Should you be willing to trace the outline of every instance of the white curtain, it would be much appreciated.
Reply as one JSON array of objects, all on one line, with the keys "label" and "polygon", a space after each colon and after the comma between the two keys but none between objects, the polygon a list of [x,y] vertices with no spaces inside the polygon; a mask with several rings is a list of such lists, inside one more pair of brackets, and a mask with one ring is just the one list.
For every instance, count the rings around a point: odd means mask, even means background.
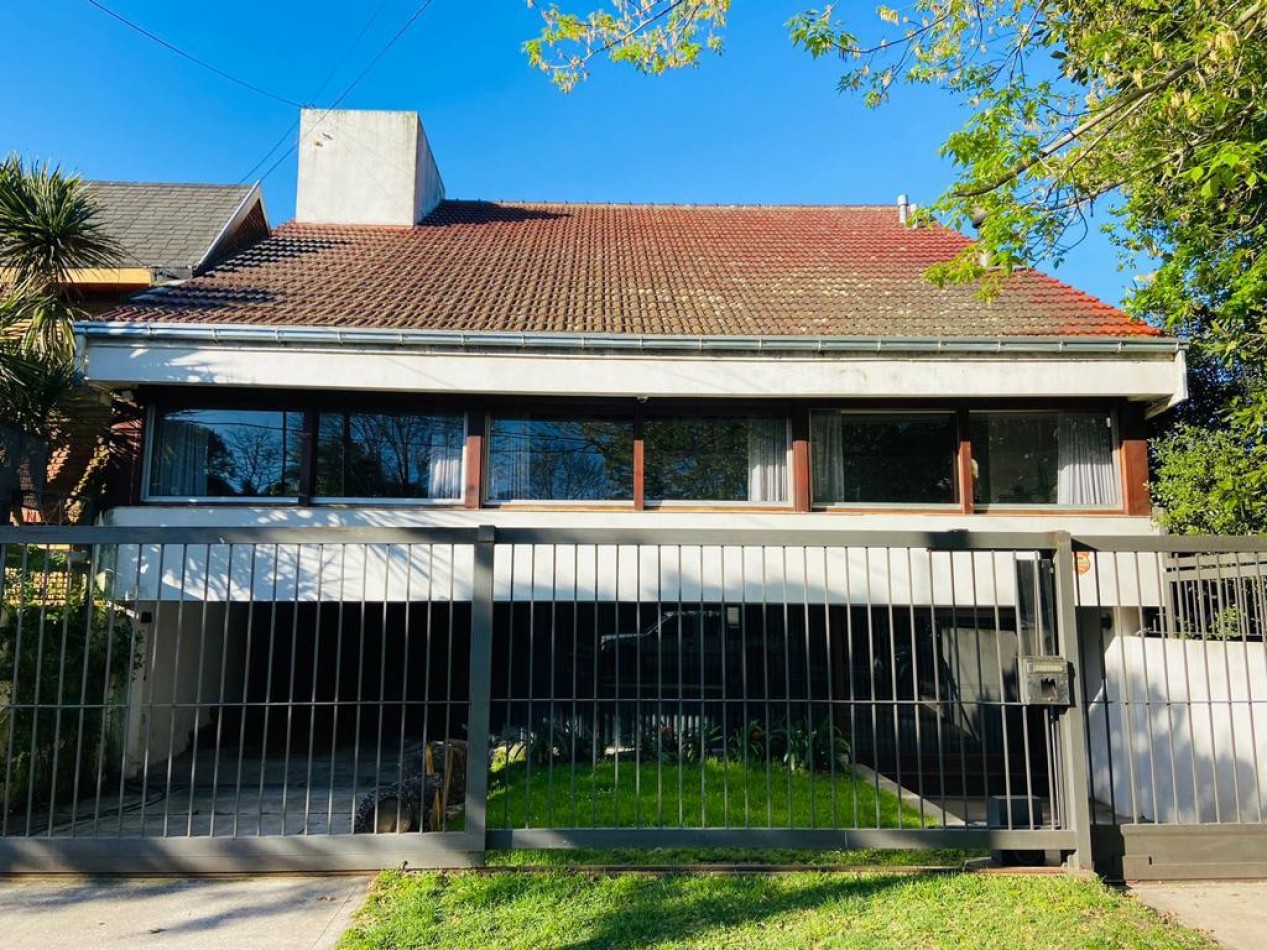
[{"label": "white curtain", "polygon": [[461,442],[450,427],[441,423],[431,437],[430,443],[428,477],[428,497],[432,499],[443,499],[447,500],[460,499],[462,492],[461,478],[462,474]]},{"label": "white curtain", "polygon": [[155,461],[158,470],[152,481],[152,494],[164,497],[206,497],[208,490],[208,468],[209,430],[202,425],[176,420],[163,420],[160,426],[160,445]]},{"label": "white curtain", "polygon": [[782,419],[750,419],[748,425],[748,453],[749,479],[748,500],[756,502],[785,502],[788,496],[788,456],[786,422]]},{"label": "white curtain", "polygon": [[1112,457],[1112,434],[1108,419],[1103,416],[1080,414],[1062,414],[1059,421],[1057,499],[1058,504],[1073,506],[1103,506],[1115,504],[1119,498]]},{"label": "white curtain", "polygon": [[816,412],[811,414],[811,461],[813,494],[815,502],[828,504],[845,500],[844,450],[841,413],[833,412]]}]

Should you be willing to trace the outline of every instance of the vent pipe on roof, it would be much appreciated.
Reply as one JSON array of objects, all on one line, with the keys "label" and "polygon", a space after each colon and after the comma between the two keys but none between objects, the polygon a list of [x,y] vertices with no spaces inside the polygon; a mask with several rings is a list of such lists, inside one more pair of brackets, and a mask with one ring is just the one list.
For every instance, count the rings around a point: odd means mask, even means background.
[{"label": "vent pipe on roof", "polygon": [[444,198],[444,186],[425,133],[416,112],[304,109],[301,113],[296,220],[308,223],[412,226],[422,220]]},{"label": "vent pipe on roof", "polygon": [[897,198],[897,204],[899,223],[903,226],[908,225],[913,206],[910,205],[906,194],[900,194]]}]

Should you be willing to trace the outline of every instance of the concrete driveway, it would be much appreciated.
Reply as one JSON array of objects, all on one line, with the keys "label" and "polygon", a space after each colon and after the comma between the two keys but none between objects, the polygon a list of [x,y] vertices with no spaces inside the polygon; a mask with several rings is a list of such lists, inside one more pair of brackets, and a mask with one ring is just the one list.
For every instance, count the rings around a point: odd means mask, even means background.
[{"label": "concrete driveway", "polygon": [[225,879],[124,879],[0,878],[0,945],[9,950],[88,950],[92,948],[206,948],[309,950],[334,947],[364,899],[370,877],[260,877]]},{"label": "concrete driveway", "polygon": [[1128,890],[1139,899],[1161,913],[1172,916],[1182,924],[1208,933],[1223,947],[1233,950],[1259,950],[1267,945],[1267,881],[1213,881],[1209,882],[1139,882],[1130,884]]}]

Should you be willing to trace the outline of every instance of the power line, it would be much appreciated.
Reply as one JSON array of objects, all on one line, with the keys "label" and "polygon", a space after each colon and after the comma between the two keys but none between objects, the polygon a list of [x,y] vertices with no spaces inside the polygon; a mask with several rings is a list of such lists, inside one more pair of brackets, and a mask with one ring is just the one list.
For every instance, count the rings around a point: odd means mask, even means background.
[{"label": "power line", "polygon": [[302,104],[288,98],[276,94],[233,75],[189,53],[167,41],[105,5],[99,0],[86,0],[90,4],[111,17],[170,51],[220,77],[265,97],[296,108],[302,108]]},{"label": "power line", "polygon": [[[357,76],[349,84],[317,120],[313,127],[314,132],[334,109],[338,107],[373,69],[377,64],[408,31],[412,26],[427,10],[435,0],[425,0],[414,11],[400,28]],[[261,182],[269,177],[281,163],[298,149],[297,139],[291,146],[276,159],[260,177]],[[291,134],[289,129],[282,140]]]},{"label": "power line", "polygon": [[[327,74],[310,100],[314,101],[319,98],[336,74],[346,63],[357,46],[377,19],[387,4],[388,0],[380,1],[340,59]],[[269,149],[239,180],[238,184],[243,184],[286,142],[299,126],[300,120],[296,119]]]}]

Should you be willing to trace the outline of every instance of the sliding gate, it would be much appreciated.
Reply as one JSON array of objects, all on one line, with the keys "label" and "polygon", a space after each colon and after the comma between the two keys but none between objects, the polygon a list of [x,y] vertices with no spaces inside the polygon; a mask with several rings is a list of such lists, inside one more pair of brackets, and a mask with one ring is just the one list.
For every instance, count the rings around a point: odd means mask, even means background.
[{"label": "sliding gate", "polygon": [[1062,852],[1087,867],[1091,831],[1084,706],[1078,684],[1078,567],[1068,536],[1035,535],[552,529],[2,529],[0,606],[0,868],[12,871],[225,871],[478,864],[487,848],[617,847],[988,848],[1024,861]]}]

